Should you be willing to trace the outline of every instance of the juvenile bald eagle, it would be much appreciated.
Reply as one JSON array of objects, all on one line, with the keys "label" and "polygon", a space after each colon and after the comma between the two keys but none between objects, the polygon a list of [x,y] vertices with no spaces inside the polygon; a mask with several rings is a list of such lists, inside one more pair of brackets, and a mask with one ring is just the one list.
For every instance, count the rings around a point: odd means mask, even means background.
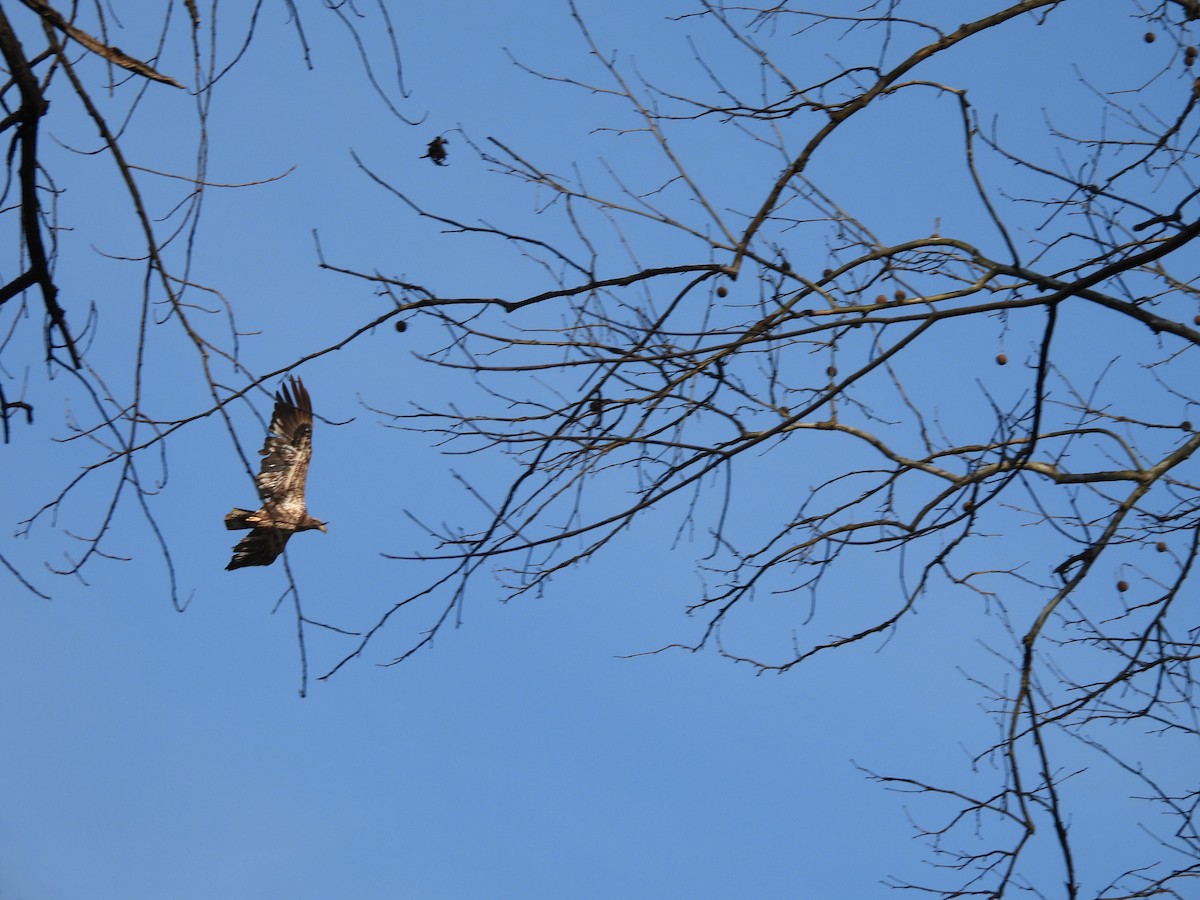
[{"label": "juvenile bald eagle", "polygon": [[255,479],[262,506],[255,512],[234,507],[224,518],[228,530],[252,529],[235,547],[227,570],[248,566],[263,566],[273,564],[294,532],[315,529],[325,532],[325,524],[307,513],[304,493],[306,476],[312,451],[312,410],[310,396],[299,379],[293,376],[290,380],[291,391],[286,383],[275,396],[275,404],[268,435],[260,454],[264,457],[260,471]]}]

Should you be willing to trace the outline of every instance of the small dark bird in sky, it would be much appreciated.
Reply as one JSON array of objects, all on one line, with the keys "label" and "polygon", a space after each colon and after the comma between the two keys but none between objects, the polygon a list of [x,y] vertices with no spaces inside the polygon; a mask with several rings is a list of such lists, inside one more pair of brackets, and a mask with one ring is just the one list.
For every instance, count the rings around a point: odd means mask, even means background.
[{"label": "small dark bird in sky", "polygon": [[446,165],[448,141],[443,136],[438,136],[429,142],[426,153],[418,158],[428,158],[436,165],[442,166]]},{"label": "small dark bird in sky", "polygon": [[273,564],[294,532],[315,529],[325,532],[325,523],[307,514],[305,496],[306,476],[312,451],[311,437],[313,420],[310,396],[300,380],[293,376],[277,393],[268,435],[260,453],[264,458],[255,482],[262,505],[257,511],[234,508],[223,519],[228,530],[252,529],[234,548],[233,557],[225,569],[230,570],[248,566],[264,566]]}]

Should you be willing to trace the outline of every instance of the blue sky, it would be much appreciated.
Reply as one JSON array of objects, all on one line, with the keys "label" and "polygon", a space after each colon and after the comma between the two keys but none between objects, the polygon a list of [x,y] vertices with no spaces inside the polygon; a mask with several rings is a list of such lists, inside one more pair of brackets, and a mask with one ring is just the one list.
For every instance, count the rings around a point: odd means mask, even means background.
[{"label": "blue sky", "polygon": [[[219,420],[197,421],[168,442],[167,486],[151,502],[171,544],[184,614],[173,609],[160,553],[133,503],[120,507],[108,551],[131,561],[95,560],[78,580],[42,568],[74,547],[66,532],[86,533],[112,481],[103,471],[24,537],[0,545],[49,601],[0,579],[0,899],[399,897],[884,897],[886,877],[919,878],[926,866],[909,822],[932,812],[868,781],[860,770],[970,782],[971,756],[995,737],[984,697],[964,675],[999,680],[1003,622],[961,594],[934,594],[898,637],[823,657],[782,676],[761,676],[709,653],[625,657],[698,635],[683,609],[699,587],[703,535],[676,543],[679,509],[657,510],[600,557],[555,577],[544,594],[499,604],[500,586],[484,573],[466,599],[463,624],[399,667],[382,668],[433,620],[434,606],[406,612],[329,682],[315,681],[353,646],[321,631],[309,631],[310,695],[301,700],[295,628],[281,568],[224,572],[233,538],[220,525],[229,506],[250,504],[254,489]],[[313,228],[330,262],[434,284],[448,295],[521,297],[538,291],[538,268],[497,243],[441,233],[357,172],[350,153],[428,207],[470,220],[517,220],[555,234],[535,192],[486,171],[454,128],[530,150],[546,168],[601,178],[605,161],[631,160],[640,135],[592,134],[596,126],[626,123],[618,102],[523,74],[507,55],[544,71],[600,80],[562,3],[390,4],[411,96],[401,107],[420,127],[391,118],[366,83],[346,30],[323,10],[305,14],[316,70],[308,72],[281,9],[264,11],[248,56],[215,92],[209,179],[228,184],[288,176],[254,188],[209,190],[191,274],[237,309],[243,361],[258,374],[330,345],[388,306],[364,283],[317,269]],[[308,616],[358,630],[429,578],[429,564],[384,559],[428,546],[401,506],[435,522],[470,523],[481,512],[452,474],[499,485],[514,469],[504,459],[444,456],[426,436],[395,430],[366,407],[398,411],[478,398],[470,384],[417,361],[444,338],[418,323],[401,337],[387,326],[299,369],[326,424],[318,426],[308,502],[330,531],[297,536],[288,552]],[[1070,5],[1042,29],[1023,21],[923,74],[971,81],[974,103],[1001,111],[1000,134],[1037,143],[1047,117],[1083,129],[1077,61],[1097,80],[1128,84],[1160,65],[1165,43],[1145,46],[1125,4],[1109,18]],[[840,186],[839,197],[889,241],[941,229],[993,241],[952,167],[958,151],[948,99],[885,105],[810,173]],[[64,186],[61,278],[70,304],[97,304],[93,364],[114,385],[126,384],[140,269],[102,256],[135,248],[103,160],[58,156]],[[72,378],[48,379],[34,358],[28,370],[8,369],[6,386],[28,380],[39,417],[13,434],[0,510],[13,531],[97,452],[85,443],[51,444],[81,402]],[[687,35],[733,78],[744,58],[701,22],[666,22],[686,5],[580,4],[599,42],[667,90],[697,83]],[[711,133],[681,122],[676,144],[726,209],[751,210],[782,164],[733,130]],[[187,171],[192,121],[165,88],[152,87],[126,141],[145,167]],[[164,417],[203,409],[196,358],[168,335],[149,347],[150,401]],[[779,598],[764,600],[728,638],[785,652],[805,613]],[[775,453],[739,482],[748,501],[734,512],[747,529],[775,502],[796,463]],[[831,585],[852,611],[889,593],[884,567]],[[796,45],[819,71],[856,52],[855,35],[834,46]],[[645,264],[671,263],[687,243],[645,230]],[[953,357],[913,368],[913,384],[931,387],[960,377]],[[1098,828],[1088,854],[1124,838],[1096,826],[1114,810],[1091,810],[1082,796],[1079,829]],[[260,447],[262,425],[244,405],[233,412],[243,448]],[[1126,339],[1099,329],[1088,333],[1098,368]],[[433,134],[450,132],[448,167],[418,159]],[[50,127],[66,143],[90,141],[88,127],[63,116]],[[1037,535],[1013,533],[1007,553],[1041,560]],[[1002,337],[1017,362],[1031,333],[1015,320]],[[993,375],[997,394],[1022,391],[1017,363]],[[978,415],[978,395],[949,394],[945,412]],[[1001,328],[962,331],[990,359]],[[796,264],[821,268],[823,248],[797,241]],[[134,54],[143,37],[133,23],[115,43]],[[373,25],[367,35],[375,61],[387,48]],[[993,4],[957,3],[960,20]]]}]

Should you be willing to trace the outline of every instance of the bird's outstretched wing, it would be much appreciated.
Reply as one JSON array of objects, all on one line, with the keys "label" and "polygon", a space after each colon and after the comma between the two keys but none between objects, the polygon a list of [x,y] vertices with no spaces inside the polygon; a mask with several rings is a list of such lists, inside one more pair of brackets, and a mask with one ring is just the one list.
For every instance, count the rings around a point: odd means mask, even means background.
[{"label": "bird's outstretched wing", "polygon": [[293,532],[274,527],[259,527],[254,529],[235,545],[232,558],[225,569],[230,570],[248,566],[269,566],[279,555]]},{"label": "bird's outstretched wing", "polygon": [[300,380],[293,376],[281,389],[275,396],[275,405],[269,428],[269,433],[260,454],[264,457],[255,482],[266,513],[281,522],[302,520],[306,514],[305,490],[306,478],[312,451],[312,409],[310,396]]}]

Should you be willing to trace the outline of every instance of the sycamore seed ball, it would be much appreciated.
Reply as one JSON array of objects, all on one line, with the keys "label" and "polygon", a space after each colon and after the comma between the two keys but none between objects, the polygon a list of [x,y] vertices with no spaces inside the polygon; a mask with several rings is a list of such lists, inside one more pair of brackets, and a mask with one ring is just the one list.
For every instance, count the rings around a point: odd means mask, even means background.
[{"label": "sycamore seed ball", "polygon": [[1119,580],[1116,585],[1117,590],[1122,593],[1127,591],[1129,587],[1128,583],[1124,580]]},{"label": "sycamore seed ball", "polygon": [[1155,546],[1156,551],[1161,553],[1167,551],[1167,546],[1165,542],[1159,540]]},{"label": "sycamore seed ball", "polygon": [[1143,40],[1147,43],[1153,43],[1156,39],[1155,33],[1151,32],[1146,32],[1143,37]]},{"label": "sycamore seed ball", "polygon": [[407,323],[402,320],[398,320],[395,324],[395,330],[399,333],[403,333],[407,328]]},{"label": "sycamore seed ball", "polygon": [[997,364],[1003,366],[1007,364],[1008,360],[1007,356],[1003,353],[998,353],[995,359]]},{"label": "sycamore seed ball", "polygon": [[717,287],[716,292],[717,296],[722,298],[728,296],[728,289],[723,285]]},{"label": "sycamore seed ball", "polygon": [[894,297],[896,301],[902,301],[905,299],[906,295],[905,291],[898,289],[894,292]]}]

